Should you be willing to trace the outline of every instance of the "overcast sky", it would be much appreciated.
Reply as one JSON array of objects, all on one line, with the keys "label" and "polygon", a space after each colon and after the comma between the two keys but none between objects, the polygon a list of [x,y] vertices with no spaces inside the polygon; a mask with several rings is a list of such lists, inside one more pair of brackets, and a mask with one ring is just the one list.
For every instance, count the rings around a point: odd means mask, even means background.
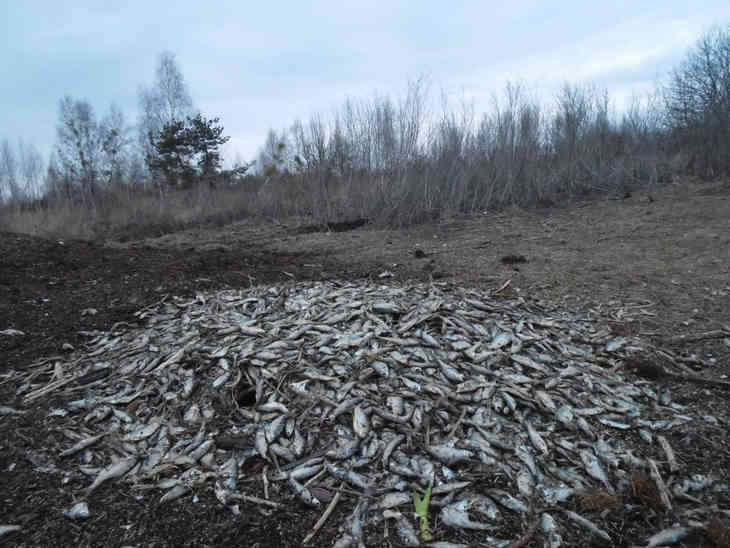
[{"label": "overcast sky", "polygon": [[681,59],[691,44],[713,25],[730,25],[730,3],[726,0],[557,1],[372,1],[225,1],[205,2],[181,0],[164,8],[152,1],[66,1],[0,0],[0,94],[0,137],[32,142],[46,155],[53,146],[59,99],[66,94],[91,101],[100,117],[112,101],[121,107],[130,122],[136,121],[138,86],[152,84],[158,54],[165,49],[174,53],[197,107],[208,117],[219,116],[231,140],[226,154],[231,160],[237,151],[243,160],[253,159],[270,127],[281,129],[316,112],[329,113],[347,97],[368,98],[377,92],[399,96],[409,80],[427,74],[433,86],[459,97],[473,98],[477,107],[487,107],[493,92],[501,90],[507,80],[522,80],[538,95],[549,97],[566,80],[576,83],[590,81],[607,88],[618,105],[635,93],[642,94]]}]

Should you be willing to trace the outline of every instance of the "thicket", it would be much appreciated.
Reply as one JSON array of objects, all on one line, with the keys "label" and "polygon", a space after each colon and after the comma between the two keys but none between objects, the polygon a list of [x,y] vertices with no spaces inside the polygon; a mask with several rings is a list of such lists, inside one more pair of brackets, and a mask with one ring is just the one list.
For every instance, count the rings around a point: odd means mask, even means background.
[{"label": "thicket", "polygon": [[403,95],[395,100],[386,95],[346,100],[332,116],[315,115],[282,131],[270,131],[256,161],[224,169],[219,147],[228,140],[218,118],[208,119],[196,110],[172,53],[161,54],[152,87],[139,89],[140,117],[133,127],[115,105],[98,121],[89,101],[64,97],[60,103],[56,147],[46,165],[36,149],[21,142],[14,149],[6,138],[0,147],[0,221],[13,230],[45,232],[57,231],[86,236],[113,233],[115,228],[160,226],[162,230],[196,222],[226,222],[242,216],[304,216],[317,223],[365,219],[398,226],[513,206],[530,207],[557,204],[597,195],[622,195],[636,185],[656,185],[687,174],[709,179],[730,175],[730,27],[713,29],[700,38],[652,96],[637,100],[617,115],[607,93],[593,86],[565,84],[553,101],[538,100],[523,86],[509,83],[483,112],[471,103],[450,104],[444,97],[438,105],[425,80],[412,81]]}]

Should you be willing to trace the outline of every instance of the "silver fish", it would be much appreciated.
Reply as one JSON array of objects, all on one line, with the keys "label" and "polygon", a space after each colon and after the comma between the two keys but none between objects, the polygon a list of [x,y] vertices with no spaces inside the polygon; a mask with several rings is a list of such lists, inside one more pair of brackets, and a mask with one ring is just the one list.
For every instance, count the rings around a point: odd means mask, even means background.
[{"label": "silver fish", "polygon": [[68,510],[64,511],[63,514],[66,517],[73,520],[78,519],[83,519],[88,518],[90,514],[87,502],[84,501],[77,503]]},{"label": "silver fish", "polygon": [[540,434],[535,429],[532,425],[529,420],[525,420],[524,423],[527,430],[529,439],[535,448],[543,455],[547,455],[549,452],[547,444]]},{"label": "silver fish", "polygon": [[356,405],[353,411],[353,429],[359,438],[363,439],[367,437],[370,432],[370,421],[366,413],[365,413],[360,405]]},{"label": "silver fish", "polygon": [[160,503],[163,504],[180,498],[189,492],[191,488],[181,484],[179,484],[174,486],[168,491],[160,498]]},{"label": "silver fish", "polygon": [[109,466],[101,471],[86,491],[87,497],[105,481],[116,479],[121,477],[128,473],[138,462],[138,458],[136,456],[123,459]]},{"label": "silver fish", "polygon": [[439,515],[441,520],[445,525],[453,527],[476,530],[492,530],[498,528],[498,526],[490,524],[474,521],[470,519],[468,512],[470,505],[468,499],[463,499],[455,503],[449,505],[442,508]]},{"label": "silver fish", "polygon": [[610,491],[614,492],[613,488],[610,484],[608,478],[599,461],[593,452],[586,449],[580,451],[580,456],[586,471],[590,476],[599,481]]},{"label": "silver fish", "polygon": [[600,537],[609,542],[612,542],[610,535],[603,530],[598,527],[591,521],[569,510],[562,509],[563,511],[569,518],[583,527],[590,532]]},{"label": "silver fish", "polygon": [[516,512],[527,513],[528,509],[526,505],[506,492],[498,489],[488,489],[487,492],[500,504],[506,508]]},{"label": "silver fish", "polygon": [[264,432],[267,444],[272,444],[280,435],[284,430],[287,419],[286,415],[281,415],[275,419],[267,424],[264,428]]},{"label": "silver fish", "polygon": [[268,460],[268,443],[266,439],[266,435],[265,428],[260,428],[256,431],[255,438],[255,445],[256,449],[261,457]]},{"label": "silver fish", "polygon": [[288,408],[279,402],[271,401],[266,403],[259,406],[258,409],[263,412],[276,412],[284,414],[288,414],[289,412]]},{"label": "silver fish", "polygon": [[413,524],[404,517],[402,513],[392,510],[385,510],[382,515],[387,519],[396,519],[396,532],[400,540],[407,546],[420,546],[420,541],[417,535]]},{"label": "silver fish", "polygon": [[688,536],[694,529],[687,527],[673,527],[661,531],[651,536],[647,541],[647,545],[642,548],[655,548],[661,546],[668,546],[676,543]]},{"label": "silver fish", "polygon": [[80,441],[70,448],[61,452],[60,457],[65,457],[70,456],[87,448],[93,445],[98,441],[104,437],[107,433],[103,433],[98,435],[90,437]]},{"label": "silver fish", "polygon": [[452,465],[458,462],[474,458],[474,454],[472,451],[454,448],[447,445],[442,445],[436,446],[432,445],[427,447],[428,452],[441,462],[447,465]]},{"label": "silver fish", "polygon": [[355,454],[360,444],[360,439],[354,439],[340,444],[338,447],[331,449],[326,452],[326,456],[334,460],[344,460],[349,458]]},{"label": "silver fish", "polygon": [[382,459],[383,467],[386,468],[388,467],[388,462],[392,453],[399,444],[405,439],[405,435],[399,434],[393,437],[386,445],[383,451]]},{"label": "silver fish", "polygon": [[10,533],[20,531],[22,530],[22,526],[16,525],[0,525],[0,537]]},{"label": "silver fish", "polygon": [[143,440],[150,437],[155,434],[161,425],[160,420],[152,420],[149,424],[142,426],[134,431],[121,438],[125,441],[131,441],[135,442]]},{"label": "silver fish", "polygon": [[312,493],[308,488],[299,483],[295,478],[289,477],[288,482],[290,486],[298,498],[306,505],[316,507],[321,505],[321,503]]}]

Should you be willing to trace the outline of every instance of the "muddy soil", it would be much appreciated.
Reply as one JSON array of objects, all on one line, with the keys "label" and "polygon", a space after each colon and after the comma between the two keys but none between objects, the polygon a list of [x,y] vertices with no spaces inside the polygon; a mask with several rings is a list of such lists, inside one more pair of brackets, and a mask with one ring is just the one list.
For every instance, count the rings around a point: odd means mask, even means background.
[{"label": "muddy soil", "polygon": [[[617,200],[607,200],[530,212],[516,210],[419,226],[403,231],[381,230],[365,225],[348,231],[302,229],[304,222],[270,223],[244,222],[218,229],[198,229],[123,243],[45,240],[17,234],[0,233],[0,330],[22,330],[23,335],[0,335],[0,374],[84,345],[85,332],[137,324],[133,313],[170,295],[192,295],[196,292],[294,280],[373,278],[382,281],[443,279],[602,315],[618,333],[636,334],[669,351],[682,367],[708,379],[730,380],[730,336],[717,333],[730,330],[730,184],[684,182]],[[33,546],[299,546],[320,515],[292,501],[285,513],[245,507],[240,517],[221,507],[209,492],[162,508],[154,496],[113,484],[94,494],[93,506],[99,510],[83,522],[71,522],[59,512],[75,502],[71,494],[81,486],[61,485],[60,475],[40,471],[36,456],[52,432],[47,417],[50,401],[23,415],[0,417],[0,524],[21,524],[23,531],[0,537],[0,545]],[[730,436],[724,428],[699,433],[691,442],[677,444],[678,458],[699,471],[730,470]],[[672,522],[671,515],[648,517],[636,513],[595,518],[614,534],[618,547],[637,543]],[[685,403],[729,421],[729,391],[660,377],[656,383],[669,386]],[[337,536],[337,516],[352,506],[344,503],[311,544],[329,547]],[[19,406],[13,387],[0,376],[0,405]],[[703,535],[689,539],[684,546],[711,545]],[[677,336],[711,333],[715,335],[678,340]],[[515,538],[531,524],[516,525]],[[542,546],[536,539],[525,546]]]}]

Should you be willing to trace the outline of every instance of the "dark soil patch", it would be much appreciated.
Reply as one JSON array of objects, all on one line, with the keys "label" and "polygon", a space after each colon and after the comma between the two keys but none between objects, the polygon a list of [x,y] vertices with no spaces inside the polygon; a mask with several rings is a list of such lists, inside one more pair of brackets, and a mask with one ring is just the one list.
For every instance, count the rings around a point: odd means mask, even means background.
[{"label": "dark soil patch", "polygon": [[294,233],[299,234],[308,234],[322,232],[346,232],[356,230],[365,226],[373,222],[369,219],[362,218],[350,221],[332,222],[322,224],[308,225],[294,229]]}]

